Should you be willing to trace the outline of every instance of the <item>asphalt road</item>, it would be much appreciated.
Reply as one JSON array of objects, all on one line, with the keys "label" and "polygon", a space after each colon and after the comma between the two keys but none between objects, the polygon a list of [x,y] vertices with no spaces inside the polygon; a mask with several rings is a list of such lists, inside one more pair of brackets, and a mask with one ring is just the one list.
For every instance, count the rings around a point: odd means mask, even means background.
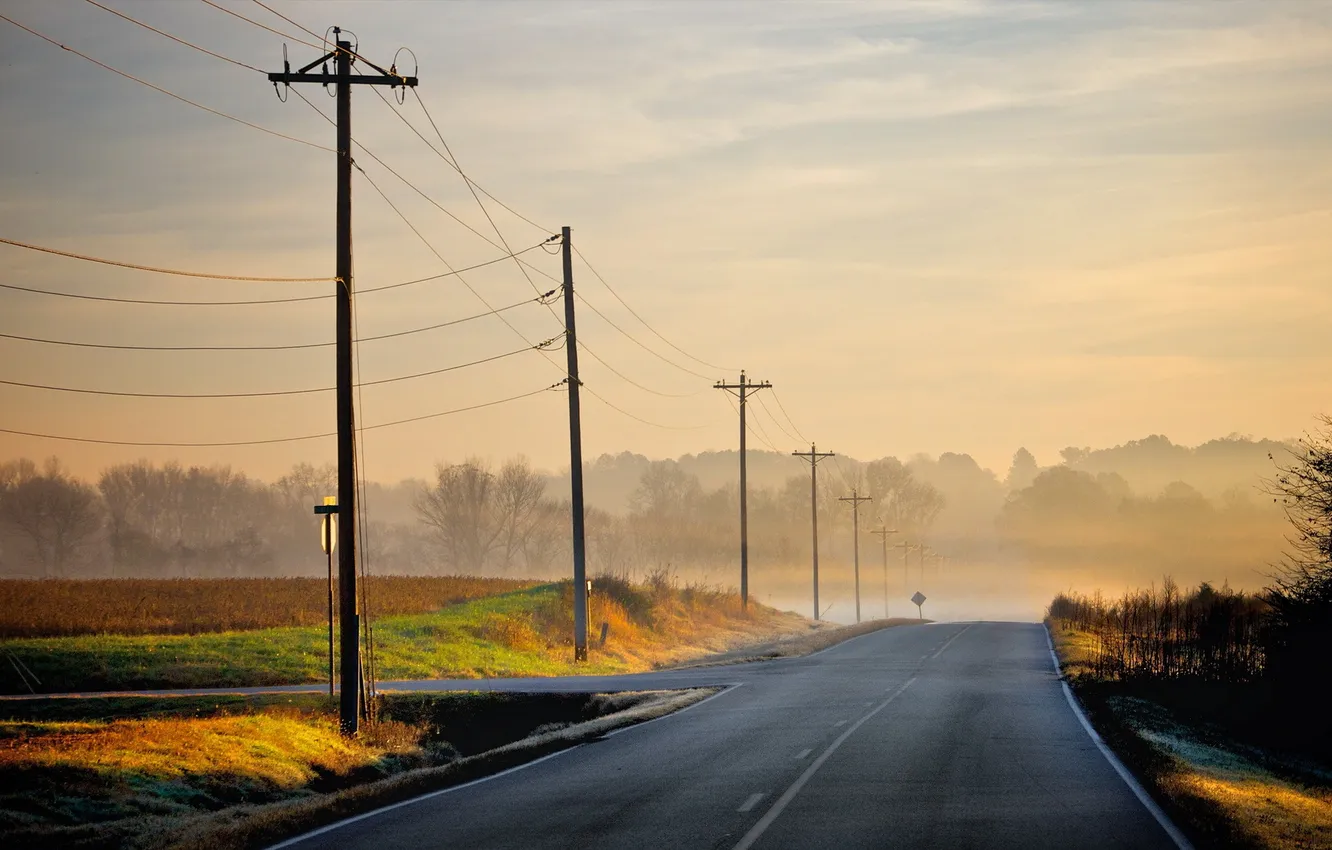
[{"label": "asphalt road", "polygon": [[[394,848],[799,848],[922,847],[955,848],[1173,848],[1175,843],[1097,748],[1068,703],[1053,668],[1044,630],[1037,624],[977,623],[898,628],[871,633],[805,658],[636,676],[544,681],[544,688],[599,689],[717,683],[735,686],[676,715],[617,732],[512,771],[336,825],[283,845],[309,850],[390,850]],[[536,689],[518,680],[504,687]]]}]

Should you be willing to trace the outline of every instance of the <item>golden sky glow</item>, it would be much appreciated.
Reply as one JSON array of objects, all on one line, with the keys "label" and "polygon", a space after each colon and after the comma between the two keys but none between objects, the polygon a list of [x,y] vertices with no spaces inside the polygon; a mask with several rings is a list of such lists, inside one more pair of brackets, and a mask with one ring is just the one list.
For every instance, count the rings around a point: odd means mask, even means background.
[{"label": "golden sky glow", "polygon": [[[317,32],[334,23],[356,32],[364,54],[386,65],[403,44],[419,57],[420,94],[466,172],[498,198],[553,232],[566,223],[596,269],[666,338],[725,372],[687,359],[652,336],[577,262],[576,285],[589,302],[646,345],[706,378],[667,365],[582,308],[579,335],[599,357],[658,396],[631,385],[584,354],[586,386],[657,428],[585,399],[584,454],[629,451],[660,457],[735,446],[735,415],[711,383],[743,368],[772,382],[801,432],[824,447],[859,457],[964,451],[1002,474],[1018,445],[1049,465],[1065,445],[1108,445],[1160,432],[1185,445],[1234,432],[1281,438],[1304,431],[1332,393],[1327,337],[1332,261],[1332,4],[1320,3],[543,3],[280,3],[276,8]],[[0,236],[141,263],[253,275],[327,275],[333,268],[333,155],[231,123],[124,80],[0,21]],[[0,386],[0,428],[118,440],[207,441],[260,439],[333,430],[332,394],[244,400],[123,399]],[[81,1],[6,3],[5,15],[101,60],[220,111],[327,146],[334,131],[295,96],[281,104],[264,78],[162,39]],[[163,345],[273,345],[331,340],[331,300],[258,307],[190,308],[119,305],[0,290],[0,333],[107,343]],[[0,377],[15,381],[131,391],[226,392],[325,386],[333,381],[330,350],[180,353],[100,351],[0,339]],[[435,461],[523,453],[548,470],[568,463],[564,396],[552,392],[506,405],[367,434],[366,473],[382,481],[426,473]],[[330,285],[194,281],[109,269],[0,246],[4,284],[134,298],[225,299],[320,294]],[[364,390],[359,420],[367,425],[491,401],[557,382],[562,370],[531,353],[453,373]],[[495,235],[461,180],[365,88],[354,93],[354,136],[452,213],[493,240]],[[295,462],[331,460],[333,440],[227,450],[118,448],[0,435],[0,457],[60,455],[83,475],[133,457],[230,464],[271,479]],[[364,344],[360,361],[366,381],[432,369],[511,351],[523,342],[492,317],[426,334]],[[357,286],[373,288],[446,270],[358,173],[355,185]],[[279,71],[283,40],[202,4],[108,1],[120,11],[250,65]],[[357,317],[363,337],[468,316],[485,309],[465,287],[450,279],[362,296]],[[451,264],[467,267],[501,254],[362,155],[357,161]],[[494,306],[533,294],[515,265],[505,262],[464,276]],[[560,331],[546,308],[531,304],[505,314],[532,340]],[[494,219],[515,249],[548,236],[493,205]],[[752,409],[779,450],[798,448],[757,405]],[[252,3],[228,8],[299,35]],[[422,110],[410,96],[400,114],[430,135]],[[558,259],[535,251],[530,262],[558,277]],[[289,42],[294,66],[315,58],[314,49]],[[316,88],[305,93],[329,116],[334,102]]]}]

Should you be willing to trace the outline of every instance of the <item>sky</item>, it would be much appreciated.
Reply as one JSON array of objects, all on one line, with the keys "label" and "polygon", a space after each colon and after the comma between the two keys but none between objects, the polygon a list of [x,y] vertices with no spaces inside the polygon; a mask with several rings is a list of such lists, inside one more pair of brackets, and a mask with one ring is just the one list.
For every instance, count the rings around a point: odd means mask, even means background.
[{"label": "sky", "polygon": [[[584,456],[630,451],[657,458],[737,446],[737,414],[713,382],[748,376],[773,382],[750,403],[751,448],[821,448],[860,458],[965,451],[1002,476],[1019,445],[1050,465],[1064,446],[1107,446],[1158,433],[1187,445],[1234,433],[1282,439],[1302,433],[1330,408],[1332,357],[1323,341],[1332,311],[1332,3],[734,2],[269,3],[314,33],[341,25],[367,59],[420,77],[401,107],[360,86],[352,94],[352,135],[405,181],[357,148],[354,190],[355,289],[368,290],[494,260],[572,226],[574,244],[633,313],[576,257]],[[84,0],[5,0],[0,13],[97,60],[208,108],[313,145],[278,137],[166,96],[0,21],[0,238],[143,265],[239,276],[331,278],[334,272],[334,162],[333,99],[315,85],[281,100],[264,76],[165,39]],[[173,306],[118,303],[0,290],[0,381],[121,392],[225,394],[331,387],[332,348],[250,351],[111,350],[13,339],[149,346],[305,345],[333,340],[332,297],[267,305]],[[521,400],[363,433],[365,476],[380,481],[427,475],[436,462],[524,454],[543,470],[569,464],[567,395],[544,389],[564,377],[564,353],[524,350],[561,333],[562,309],[527,303],[495,316],[359,345],[361,381],[379,381],[509,355],[484,364],[361,388],[357,422],[369,426],[537,393]],[[131,398],[0,385],[0,429],[142,443],[266,440],[334,431],[332,392],[235,399]],[[560,259],[534,248],[526,275],[512,258],[457,276],[357,296],[357,335],[381,336],[478,315],[557,287]],[[333,284],[229,281],[149,274],[0,245],[0,284],[133,300],[227,301],[330,296]],[[104,6],[261,71],[316,60],[320,42],[254,2],[218,2],[281,36],[201,2],[100,0]],[[81,476],[129,459],[229,465],[270,481],[298,462],[331,462],[333,438],[230,448],[111,446],[0,433],[0,458],[58,456]],[[432,119],[463,172],[534,225],[487,199],[484,211],[455,170],[407,125],[441,148]]]}]

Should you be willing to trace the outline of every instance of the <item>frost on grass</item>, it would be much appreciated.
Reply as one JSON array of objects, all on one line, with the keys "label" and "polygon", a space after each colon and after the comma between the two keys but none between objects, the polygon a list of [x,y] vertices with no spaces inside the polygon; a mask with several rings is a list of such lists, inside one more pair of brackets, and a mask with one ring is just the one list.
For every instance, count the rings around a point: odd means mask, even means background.
[{"label": "frost on grass", "polygon": [[[1111,708],[1131,726],[1135,733],[1171,759],[1177,769],[1169,781],[1173,793],[1183,793],[1215,803],[1228,813],[1238,831],[1256,845],[1268,847],[1332,847],[1332,794],[1326,788],[1332,784],[1332,773],[1255,748],[1222,747],[1203,739],[1198,733],[1173,721],[1163,709],[1145,700],[1129,697],[1111,698]],[[1287,772],[1310,775],[1323,785],[1322,789],[1279,775],[1269,765]]]}]

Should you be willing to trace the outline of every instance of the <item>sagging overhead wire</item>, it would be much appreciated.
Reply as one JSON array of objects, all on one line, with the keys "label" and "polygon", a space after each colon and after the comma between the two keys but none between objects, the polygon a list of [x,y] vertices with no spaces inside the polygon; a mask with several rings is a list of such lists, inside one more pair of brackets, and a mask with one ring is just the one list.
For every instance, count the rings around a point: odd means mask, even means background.
[{"label": "sagging overhead wire", "polygon": [[[460,226],[493,247],[503,250],[503,246],[474,227],[446,208],[378,156],[353,136],[352,141],[354,145],[390,174]],[[336,126],[336,122],[297,89],[292,89],[293,92],[330,125]],[[528,268],[557,284],[562,283],[559,279],[539,268],[525,263]],[[381,94],[376,87],[375,94]]]},{"label": "sagging overhead wire", "polygon": [[645,392],[665,398],[683,398],[695,396],[704,391],[703,389],[688,393],[669,393],[656,390],[641,384],[628,377],[611,365],[592,350],[581,338],[578,342],[579,347],[599,363],[621,379],[633,386]]},{"label": "sagging overhead wire", "polygon": [[696,357],[672,342],[659,332],[631,307],[591,264],[575,245],[574,251],[583,263],[612,295],[645,327],[666,344],[689,359],[706,367],[719,370],[723,372],[733,372],[738,370],[715,365]]},{"label": "sagging overhead wire", "polygon": [[[778,451],[772,444],[758,433],[750,422],[748,417],[746,417],[746,429],[750,435],[765,445],[774,452]],[[729,404],[737,417],[741,414],[738,403],[729,391],[728,392],[724,394]]]},{"label": "sagging overhead wire", "polygon": [[203,279],[252,282],[287,283],[331,282],[337,281],[337,277],[280,277],[237,275],[189,271],[144,265],[81,254],[24,242],[0,236],[0,243],[63,257],[112,266],[160,274]]},{"label": "sagging overhead wire", "polygon": [[318,50],[326,50],[326,46],[301,39],[280,31],[226,8],[222,5],[211,0],[200,0],[205,4],[245,22],[276,35]]},{"label": "sagging overhead wire", "polygon": [[[575,291],[575,297],[613,328],[644,350],[671,366],[698,378],[711,381],[713,378],[678,364],[647,346],[639,340],[624,330],[592,304],[585,299],[579,292]],[[697,393],[689,393],[693,395]]]},{"label": "sagging overhead wire", "polygon": [[[108,344],[41,338],[14,334],[0,333],[0,338],[43,344],[111,350],[150,351],[279,351],[332,347],[337,343],[329,342],[279,345],[185,346],[164,346]],[[441,329],[487,317],[494,313],[505,312],[525,305],[540,302],[540,298],[530,298],[522,301],[473,315],[427,326],[389,333],[365,337],[358,337],[353,340],[357,344],[401,337]]]},{"label": "sagging overhead wire", "polygon": [[[452,267],[439,251],[435,249],[433,245],[393,202],[366,172],[353,161],[353,166],[425,246],[452,272]],[[520,331],[504,316],[496,311],[485,297],[463,277],[455,272],[457,279],[489,310],[515,334],[531,347],[536,347],[527,336]],[[543,358],[567,378],[567,370],[550,360],[549,356],[543,353]],[[552,235],[551,239],[558,238]]]},{"label": "sagging overhead wire", "polygon": [[[253,299],[202,301],[165,300],[122,298],[82,294],[0,283],[0,288],[58,297],[118,303],[164,306],[243,306],[266,305],[312,301],[335,297],[335,293],[267,299]],[[510,260],[511,256],[502,256],[490,260],[438,274],[397,283],[357,290],[358,295],[380,292],[437,280]],[[542,243],[515,252],[520,255],[537,249]],[[321,278],[322,281],[331,282],[338,278]]]},{"label": "sagging overhead wire", "polygon": [[802,443],[810,442],[798,428],[787,412],[781,400],[780,395],[773,389],[772,395],[782,413]]},{"label": "sagging overhead wire", "polygon": [[772,422],[783,434],[794,442],[801,442],[796,436],[792,434],[784,427],[779,419],[771,413],[764,400],[762,395],[758,395],[757,398],[761,407],[765,413]]},{"label": "sagging overhead wire", "polygon": [[[494,247],[502,247],[502,243],[497,243],[474,228],[443,207],[421,189],[400,174],[358,141],[353,139],[354,144],[382,167],[436,208],[447,215],[468,230]],[[371,186],[427,248],[442,262],[448,267],[447,261],[443,257],[359,164],[352,163]],[[626,411],[610,402],[587,386],[584,380],[581,384],[584,389],[604,404],[629,418],[654,427],[673,430],[690,430],[707,426],[675,426],[654,422]],[[592,356],[621,378],[643,390],[661,395],[667,395],[647,388],[633,381],[616,370],[589,349],[580,341],[580,346]],[[298,96],[327,122],[334,123],[323,111],[297,91]],[[558,279],[541,269],[519,260],[521,267],[530,268],[550,280],[560,284]],[[489,306],[485,298],[463,278],[459,275],[459,279],[484,305]],[[528,343],[529,339],[514,326],[501,316],[501,320],[521,339]],[[543,354],[550,365],[568,378],[567,369]],[[542,243],[554,241],[558,236],[552,236]],[[559,322],[560,318],[552,309],[552,315]],[[527,277],[529,284],[536,288],[530,277]],[[392,104],[385,100],[385,105],[392,108]],[[429,145],[429,141],[421,138]]]},{"label": "sagging overhead wire", "polygon": [[626,417],[649,426],[665,430],[675,430],[679,431],[690,430],[697,430],[710,426],[706,423],[696,425],[673,425],[665,424],[646,419],[621,408],[606,399],[591,388],[584,382],[580,382],[581,390],[591,395],[606,406]]},{"label": "sagging overhead wire", "polygon": [[[336,390],[334,386],[307,388],[292,390],[258,391],[227,393],[158,393],[104,390],[39,384],[0,379],[0,385],[67,393],[136,398],[183,399],[225,399],[291,396],[330,392]],[[558,336],[534,345],[463,363],[437,369],[372,381],[357,382],[354,387],[376,386],[437,375],[500,360],[533,350],[544,350],[564,337]]]},{"label": "sagging overhead wire", "polygon": [[[0,428],[0,433],[60,441],[123,446],[175,448],[205,448],[236,447],[288,443],[335,437],[337,432],[330,432],[290,437],[239,441],[209,442],[169,442],[123,441],[56,435],[4,428]],[[527,398],[559,388],[562,384],[555,384],[540,389],[488,402],[356,428],[359,433],[397,426],[505,404]]]},{"label": "sagging overhead wire", "polygon": [[173,35],[94,0],[85,0],[90,4],[134,24],[182,45],[242,68],[263,74],[266,73],[258,68],[238,60],[233,59]]},{"label": "sagging overhead wire", "polygon": [[211,108],[133,75],[113,67],[73,48],[59,42],[18,22],[0,12],[0,19],[5,21],[51,44],[80,57],[104,69],[166,95],[174,99],[204,111],[262,132],[269,135],[331,153],[335,153],[335,149],[270,129],[230,114]]}]

